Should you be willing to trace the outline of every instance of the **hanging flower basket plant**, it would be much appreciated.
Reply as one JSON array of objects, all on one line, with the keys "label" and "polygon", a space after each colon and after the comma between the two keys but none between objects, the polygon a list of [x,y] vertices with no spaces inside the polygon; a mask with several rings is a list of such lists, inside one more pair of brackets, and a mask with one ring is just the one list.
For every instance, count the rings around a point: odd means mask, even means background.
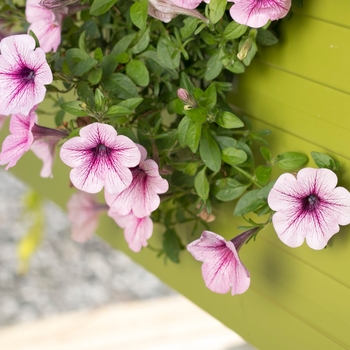
[{"label": "hanging flower basket plant", "polygon": [[[309,46],[301,44],[302,61],[294,46],[294,59],[290,58],[288,45],[304,35],[301,19],[303,15],[313,22],[309,4],[304,11],[302,1],[284,0],[189,1],[167,0],[27,0],[24,7],[21,2],[5,0],[0,9],[0,104],[1,124],[8,119],[9,132],[2,128],[4,138],[0,155],[0,164],[20,173],[46,195],[66,206],[72,226],[72,239],[82,243],[89,239],[96,231],[112,245],[123,250],[148,267],[150,260],[156,267],[150,269],[227,324],[249,338],[247,326],[240,329],[236,321],[227,320],[227,316],[197,300],[197,289],[220,304],[230,296],[236,307],[256,293],[268,300],[268,295],[282,305],[288,305],[279,295],[286,295],[288,288],[274,289],[274,277],[291,273],[289,256],[298,257],[297,270],[301,260],[312,267],[312,259],[302,257],[304,253],[318,260],[324,251],[335,251],[329,240],[344,226],[350,224],[350,197],[338,148],[308,138],[324,121],[313,116],[302,120],[306,107],[299,107],[300,114],[288,115],[288,110],[303,103],[308,90],[297,79],[309,79],[312,84],[327,85],[312,74],[312,65],[304,67]],[[42,168],[31,167],[25,175],[20,167],[33,159],[29,151],[42,161]],[[168,276],[172,274],[187,276],[180,286]],[[303,134],[301,121],[314,120],[309,129]],[[318,107],[305,98],[308,111]],[[317,17],[328,11],[326,5],[321,5]],[[274,259],[270,270],[267,266],[269,257]],[[288,128],[295,116],[295,129]],[[307,316],[295,313],[308,323]]]}]

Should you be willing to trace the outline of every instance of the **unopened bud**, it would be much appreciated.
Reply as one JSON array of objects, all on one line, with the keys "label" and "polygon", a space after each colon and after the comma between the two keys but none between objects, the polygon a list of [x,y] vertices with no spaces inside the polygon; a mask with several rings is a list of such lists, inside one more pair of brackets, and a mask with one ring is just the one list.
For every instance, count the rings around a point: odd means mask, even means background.
[{"label": "unopened bud", "polygon": [[189,107],[195,108],[199,106],[198,105],[194,97],[188,93],[188,91],[182,88],[179,88],[177,91],[178,98],[182,101]]},{"label": "unopened bud", "polygon": [[244,60],[248,54],[252,47],[252,41],[249,37],[243,44],[238,53],[237,56],[240,61]]}]

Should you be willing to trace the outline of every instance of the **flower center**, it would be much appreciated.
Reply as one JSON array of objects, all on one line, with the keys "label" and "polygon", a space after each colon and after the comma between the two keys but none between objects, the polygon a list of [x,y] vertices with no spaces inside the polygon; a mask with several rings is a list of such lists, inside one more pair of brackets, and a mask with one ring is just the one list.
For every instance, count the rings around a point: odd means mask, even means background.
[{"label": "flower center", "polygon": [[310,194],[310,195],[304,198],[303,199],[303,210],[312,211],[316,209],[320,201],[319,197],[318,196],[314,194]]},{"label": "flower center", "polygon": [[31,69],[27,67],[23,67],[20,71],[19,74],[24,81],[29,82],[33,81],[35,77],[35,72]]},{"label": "flower center", "polygon": [[104,144],[101,144],[97,145],[96,149],[96,153],[100,156],[107,156],[109,153],[109,148],[107,148]]}]

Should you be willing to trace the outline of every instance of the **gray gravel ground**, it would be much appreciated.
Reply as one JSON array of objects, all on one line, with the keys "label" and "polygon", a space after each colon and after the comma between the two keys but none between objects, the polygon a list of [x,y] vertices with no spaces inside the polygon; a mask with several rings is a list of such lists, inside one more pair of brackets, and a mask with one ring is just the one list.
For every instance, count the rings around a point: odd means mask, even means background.
[{"label": "gray gravel ground", "polygon": [[52,202],[45,205],[46,224],[44,241],[32,259],[28,273],[24,276],[18,275],[17,270],[18,263],[16,253],[17,243],[26,232],[28,226],[23,217],[22,197],[28,190],[26,186],[4,170],[0,168],[0,326],[12,324],[73,310],[91,309],[106,304],[131,300],[157,297],[174,293],[154,276],[132,261],[123,253],[113,250],[102,241],[96,237],[84,244],[75,243],[70,236],[68,221],[64,212]]}]

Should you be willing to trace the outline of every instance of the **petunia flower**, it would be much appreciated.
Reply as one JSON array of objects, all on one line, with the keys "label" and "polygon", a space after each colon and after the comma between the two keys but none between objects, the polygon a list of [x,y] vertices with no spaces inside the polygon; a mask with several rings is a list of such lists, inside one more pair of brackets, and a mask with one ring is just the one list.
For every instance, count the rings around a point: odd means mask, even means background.
[{"label": "petunia flower", "polygon": [[108,206],[104,204],[99,204],[97,200],[97,196],[95,194],[91,194],[81,191],[73,194],[69,200],[67,204],[68,216],[69,221],[72,223],[72,238],[76,241],[82,243],[89,239],[97,229],[100,215],[108,209]]},{"label": "petunia flower", "polygon": [[112,208],[109,208],[108,215],[113,218],[117,225],[124,229],[124,236],[127,243],[130,249],[135,252],[139,252],[142,248],[147,246],[148,244],[147,240],[151,237],[153,230],[153,222],[149,216],[147,216],[140,218],[134,215],[132,211],[126,215],[122,216]]},{"label": "petunia flower", "polygon": [[110,193],[114,194],[119,193],[126,189],[132,182],[132,174],[129,168],[139,165],[141,155],[139,150],[133,141],[127,137],[122,135],[118,135],[115,129],[110,125],[99,123],[93,123],[80,129],[80,136],[74,137],[65,142],[62,146],[60,152],[61,160],[67,165],[73,168],[70,173],[70,178],[74,186],[83,191],[90,193],[96,193],[102,190],[103,186]]},{"label": "petunia flower", "polygon": [[267,24],[269,20],[277,20],[286,16],[291,6],[291,0],[234,0],[234,5],[230,9],[230,14],[233,20],[238,23],[249,26],[253,28],[258,28],[262,27]]},{"label": "petunia flower", "polygon": [[[163,22],[167,23],[169,22],[178,15],[182,14],[183,15],[195,17],[200,19],[205,22],[208,22],[208,19],[205,17],[198,11],[194,9],[201,1],[196,0],[192,1],[166,0],[149,0],[148,7],[148,14],[153,17],[162,21]],[[182,4],[185,6],[178,6]]]},{"label": "petunia flower", "polygon": [[291,247],[298,247],[306,240],[307,244],[314,249],[321,249],[325,247],[328,241],[333,235],[339,231],[339,225],[346,225],[350,223],[350,195],[349,191],[342,187],[336,187],[337,183],[337,177],[334,172],[328,169],[320,169],[306,168],[299,171],[296,177],[294,175],[286,173],[279,177],[268,195],[268,203],[271,209],[277,212],[273,213],[272,221],[273,225],[280,239],[287,245]]},{"label": "petunia flower", "polygon": [[56,52],[59,45],[61,41],[61,35],[62,23],[64,16],[66,16],[68,12],[68,7],[62,7],[55,9],[49,9],[41,4],[41,0],[27,0],[26,5],[26,17],[27,21],[31,24],[28,29],[28,33],[32,30],[38,39],[40,46],[46,53],[51,51]]},{"label": "petunia flower", "polygon": [[5,115],[20,113],[24,115],[28,115],[31,109],[36,105],[43,101],[46,91],[45,84],[49,84],[53,81],[52,73],[49,66],[46,61],[45,52],[40,48],[35,48],[35,40],[29,35],[24,34],[20,35],[9,36],[1,40],[0,45],[0,93],[1,99],[0,110],[0,114]]},{"label": "petunia flower", "polygon": [[160,176],[157,163],[151,159],[146,160],[147,152],[143,146],[136,144],[141,154],[141,159],[139,165],[131,169],[132,175],[132,182],[125,190],[118,194],[111,194],[105,191],[105,198],[108,205],[121,215],[127,215],[132,210],[134,215],[140,218],[150,215],[153,211],[157,209],[160,203],[160,199],[158,195],[167,191],[169,186],[167,181]]},{"label": "petunia flower", "polygon": [[241,261],[238,255],[238,251],[245,242],[257,232],[256,227],[237,236],[228,242],[221,236],[210,231],[203,231],[200,238],[187,245],[187,249],[193,256],[197,260],[203,262],[202,269],[202,275],[206,285],[211,291],[222,294],[226,294],[231,290],[232,295],[244,293],[249,287],[250,283],[250,275],[248,271]]},{"label": "petunia flower", "polygon": [[57,139],[45,140],[40,140],[36,141],[31,145],[30,149],[36,156],[38,158],[43,161],[43,165],[40,174],[41,177],[46,178],[53,178],[52,170],[55,154],[56,146],[60,140],[58,137]]},{"label": "petunia flower", "polygon": [[[63,138],[67,136],[67,132],[59,130],[43,127],[36,124],[37,118],[35,111],[36,106],[30,111],[29,115],[17,114],[12,115],[9,127],[11,135],[6,137],[2,145],[2,150],[0,154],[0,164],[2,165],[7,164],[6,170],[16,165],[17,161],[21,158],[23,154],[27,152],[36,141],[45,142],[54,142],[55,144]],[[53,156],[53,150],[52,152],[52,158]]]}]

